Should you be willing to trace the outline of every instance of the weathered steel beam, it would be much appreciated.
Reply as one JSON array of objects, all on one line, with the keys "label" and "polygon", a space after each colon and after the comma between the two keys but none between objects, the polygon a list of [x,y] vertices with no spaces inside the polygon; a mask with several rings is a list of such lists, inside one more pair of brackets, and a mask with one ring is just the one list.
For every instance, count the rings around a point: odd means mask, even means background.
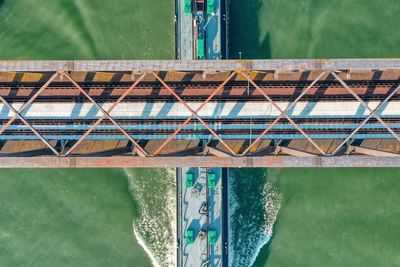
[{"label": "weathered steel beam", "polygon": [[347,141],[351,139],[353,135],[363,127],[368,121],[372,116],[376,118],[393,136],[395,138],[400,142],[400,136],[385,122],[384,122],[382,118],[375,113],[395,95],[400,88],[400,86],[399,86],[382,102],[378,105],[378,107],[373,110],[369,107],[369,104],[365,103],[360,97],[360,96],[355,93],[345,81],[338,76],[335,72],[331,72],[331,73],[335,78],[337,80],[341,83],[343,87],[347,89],[365,108],[367,110],[370,112],[369,116],[344,140],[343,141],[334,151],[332,154],[335,155]]},{"label": "weathered steel beam", "polygon": [[[109,117],[108,113],[111,113],[116,106],[140,83],[145,76],[145,74],[143,74],[118,98],[116,102],[114,102],[110,108],[103,115],[103,116],[96,121],[81,137],[66,153],[65,155],[69,155],[89,134],[106,118]],[[140,147],[136,142],[134,142],[135,146],[139,146],[140,148],[136,151],[142,156],[144,156],[147,154],[144,150],[144,149]],[[105,115],[107,114],[108,116]]]},{"label": "weathered steel beam", "polygon": [[317,155],[306,152],[291,148],[282,146],[277,146],[275,152],[277,155],[281,153],[287,154],[292,156],[301,157],[316,157]]},{"label": "weathered steel beam", "polygon": [[267,100],[272,106],[282,114],[310,143],[318,150],[319,150],[322,155],[323,155],[327,154],[325,152],[305,131],[294,122],[292,118],[290,118],[286,112],[280,108],[278,104],[271,99],[251,78],[246,74],[242,72],[239,73],[244,76],[248,82],[252,84]]},{"label": "weathered steel beam", "polygon": [[221,157],[230,157],[231,155],[219,149],[207,146],[206,146],[204,151],[206,155],[207,154],[210,154],[216,156],[220,158]]},{"label": "weathered steel beam", "polygon": [[400,157],[380,157],[351,155],[353,156],[331,157],[302,157],[280,156],[250,157],[233,157],[219,158],[211,156],[165,157],[135,157],[127,156],[105,157],[59,157],[55,156],[49,157],[31,157],[22,159],[17,157],[0,157],[0,167],[3,168],[98,168],[131,168],[154,167],[251,167],[268,167],[272,168],[291,167],[363,167],[400,167]]},{"label": "weathered steel beam", "polygon": [[[137,153],[142,157],[143,157],[147,156],[147,152],[138,144],[136,140],[133,139],[119,123],[115,121],[115,119],[96,102],[80,85],[76,82],[66,73],[64,73],[64,74],[69,81],[88,99],[95,105],[97,109],[101,111],[105,117],[109,119],[128,139],[129,140],[134,144],[135,148],[137,148]],[[83,140],[86,136],[84,134],[84,137],[80,139],[77,143]],[[66,153],[70,153],[72,151],[72,147],[71,149]],[[88,132],[85,133],[88,135]]]},{"label": "weathered steel beam", "polygon": [[392,153],[384,151],[367,148],[356,146],[349,146],[348,151],[350,153],[357,153],[365,155],[381,157],[400,157],[400,154]]},{"label": "weathered steel beam", "polygon": [[282,71],[328,70],[367,70],[378,69],[382,70],[393,69],[400,69],[400,59],[395,58],[391,59],[295,59],[273,60],[170,60],[82,60],[60,61],[0,61],[0,72],[36,72],[59,71],[86,71],[90,72],[103,71],[146,71],[150,70],[157,71],[230,71],[238,69],[269,71],[281,70]]},{"label": "weathered steel beam", "polygon": [[264,136],[280,121],[282,117],[286,115],[287,117],[287,112],[308,92],[322,77],[325,73],[326,72],[322,72],[303,92],[283,111],[280,114],[273,122],[273,123],[268,126],[255,141],[251,143],[249,147],[242,153],[242,155],[246,155],[259,141],[261,141]]},{"label": "weathered steel beam", "polygon": [[201,111],[204,107],[218,92],[222,90],[227,83],[234,77],[235,73],[233,72],[216,88],[206,100],[202,102],[200,106],[195,110],[191,109],[186,102],[181,99],[174,91],[174,90],[167,85],[158,75],[153,72],[152,73],[154,76],[171,94],[191,112],[191,114],[175,131],[175,132],[170,135],[158,148],[153,155],[154,156],[158,155],[162,150],[170,141],[174,139],[177,134],[195,117],[220,141],[221,141],[228,150],[234,155],[234,152],[207,124],[199,117],[197,113]]}]

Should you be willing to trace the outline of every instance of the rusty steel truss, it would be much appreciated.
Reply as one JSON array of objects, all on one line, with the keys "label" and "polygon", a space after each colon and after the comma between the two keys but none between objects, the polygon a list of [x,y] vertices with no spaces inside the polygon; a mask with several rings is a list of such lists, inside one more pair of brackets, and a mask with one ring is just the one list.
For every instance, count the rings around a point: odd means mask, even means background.
[{"label": "rusty steel truss", "polygon": [[[15,121],[20,120],[43,144],[42,153],[11,151],[11,153],[0,152],[0,166],[5,167],[162,167],[202,166],[239,167],[298,167],[385,166],[389,167],[400,166],[400,157],[396,142],[400,142],[400,135],[378,113],[400,91],[400,82],[373,110],[348,83],[344,77],[358,71],[364,72],[369,71],[400,70],[400,60],[394,60],[322,61],[215,61],[200,62],[160,61],[119,61],[61,62],[0,62],[0,73],[46,73],[49,77],[39,89],[18,109],[13,106],[13,102],[0,95],[0,100],[14,115],[5,122],[0,130],[0,135],[4,134]],[[332,77],[358,102],[369,112],[368,116],[345,138],[338,140],[331,140],[328,150],[325,143],[312,137],[289,115],[289,111],[323,78],[328,75]],[[149,76],[158,81],[169,94],[191,114],[167,137],[152,143],[150,149],[148,144],[136,139],[111,115],[112,111],[132,93],[145,78]],[[279,112],[260,134],[251,140],[244,140],[239,148],[235,145],[239,140],[226,140],[199,114],[224,88],[233,79],[241,79],[247,82]],[[72,86],[101,112],[101,116],[75,142],[63,143],[48,140],[23,114],[54,81],[70,82]],[[97,100],[74,79],[72,73],[77,72],[131,72],[133,79],[131,84],[112,104],[107,110]],[[272,72],[275,78],[285,72],[305,72],[317,70],[318,74],[286,108],[282,109],[266,90],[260,87],[257,80],[251,76],[256,72]],[[206,97],[195,110],[168,83],[159,72],[174,72],[178,71],[200,73],[204,76],[214,73],[227,73],[217,86],[212,88]],[[105,120],[110,121],[127,140],[125,147],[118,148],[121,153],[105,153],[101,150],[94,153],[81,153],[76,150],[86,141],[88,136]],[[354,144],[353,138],[373,117],[393,137],[388,150]],[[271,131],[284,118],[303,136],[304,149],[287,145],[281,140],[269,140],[268,146],[263,144]],[[182,140],[175,139],[192,120],[198,120],[212,136],[214,141],[201,140],[196,144],[182,149]]]}]

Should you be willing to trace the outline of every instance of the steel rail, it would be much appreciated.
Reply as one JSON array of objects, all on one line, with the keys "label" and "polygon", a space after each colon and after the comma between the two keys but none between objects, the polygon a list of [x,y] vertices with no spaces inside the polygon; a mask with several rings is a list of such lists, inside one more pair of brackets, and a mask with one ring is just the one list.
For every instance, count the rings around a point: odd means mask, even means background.
[{"label": "steel rail", "polygon": [[[113,103],[113,105],[106,111],[109,113],[127,96],[142,80],[145,77],[146,73],[143,73],[124,93],[124,94],[119,97],[117,101]],[[66,153],[66,155],[68,155],[86,138],[102,121],[107,117],[104,115],[96,121],[82,136]],[[142,153],[147,154],[143,149]]]},{"label": "steel rail", "polygon": [[381,118],[381,117],[374,113],[374,111],[363,101],[362,100],[340,77],[334,72],[331,72],[331,73],[343,86],[345,88],[366,108],[384,127],[400,142],[400,137],[395,133],[393,129],[384,122]]},{"label": "steel rail", "polygon": [[[299,124],[323,124],[327,125],[332,124],[339,124],[360,123],[365,119],[361,118],[332,118],[293,118],[293,120]],[[218,123],[241,124],[247,124],[251,123],[256,124],[268,124],[272,123],[276,119],[272,118],[217,118],[213,119],[202,119],[209,123],[213,123],[218,124]],[[168,118],[162,119],[149,119],[116,119],[116,121],[126,124],[130,124],[134,125],[138,124],[151,125],[164,125],[179,124],[183,123],[185,119]],[[69,124],[74,125],[91,124],[97,121],[99,119],[66,119],[29,119],[31,124],[54,125],[54,124],[61,125]],[[400,123],[400,118],[385,118],[385,122],[395,123]],[[24,124],[17,121],[13,125],[22,125]],[[8,120],[6,119],[0,119],[0,123]],[[287,121],[279,124],[289,124]],[[104,125],[113,125],[111,123]],[[369,121],[373,121],[372,117]]]},{"label": "steel rail", "polygon": [[[132,143],[138,151],[137,151],[139,155],[143,157],[147,156],[147,152],[126,132],[113,118],[113,117],[109,115],[109,113],[102,108],[97,102],[92,99],[90,95],[83,90],[66,72],[64,74],[69,81],[74,84],[76,88],[80,91],[102,112],[104,116],[110,120]],[[68,150],[69,154],[73,150]]]},{"label": "steel rail", "polygon": [[[319,151],[323,154],[321,155],[326,155],[325,151],[322,150],[299,126],[286,114],[284,114],[284,115],[289,122],[304,136],[305,136],[308,141]],[[253,86],[262,93],[267,100],[280,112],[282,113],[283,111],[264,91],[260,88],[258,86],[248,75],[243,72],[240,72]]]},{"label": "steel rail", "polygon": [[[300,86],[307,87],[314,79],[310,80],[256,80],[260,87],[288,87],[290,88]],[[130,87],[130,82],[126,81],[110,81],[88,82],[76,81],[83,88],[103,88],[107,89],[114,86],[121,89],[126,89]],[[349,80],[348,84],[354,87],[377,86],[382,86],[386,87],[391,86],[396,86],[400,80],[400,79],[392,79],[390,80]],[[214,87],[224,80],[216,81],[184,81],[171,80],[166,82],[168,82],[171,88],[186,86],[184,87]],[[0,81],[0,88],[7,88],[12,87],[15,89],[19,89],[19,87],[26,88],[33,88],[31,89],[39,88],[43,82],[29,82],[13,81],[9,82],[5,81]],[[315,86],[317,87],[326,86],[342,86],[337,80],[320,80]],[[226,86],[228,88],[238,86],[238,87],[247,86],[247,82],[242,80],[230,80]],[[74,87],[69,84],[70,83],[55,81],[51,87],[52,88],[59,88],[61,89]],[[154,81],[143,81],[141,85],[137,88],[159,87],[161,85]]]},{"label": "steel rail", "polygon": [[[35,99],[53,82],[55,78],[57,78],[60,74],[61,73],[57,72],[56,73],[52,75],[48,81],[29,99],[18,111],[18,113],[22,113],[30,104],[34,102]],[[16,113],[7,123],[3,125],[3,126],[0,130],[0,134],[4,132],[18,117],[18,116]]]},{"label": "steel rail", "polygon": [[281,112],[279,116],[265,129],[255,141],[250,144],[248,148],[243,151],[242,156],[246,155],[249,152],[264,136],[266,134],[280,121],[283,116],[287,115],[288,110],[289,110],[306,94],[313,86],[316,83],[324,76],[326,72],[322,72],[303,92],[297,97],[295,101],[290,104],[285,110]]},{"label": "steel rail", "polygon": [[60,156],[59,152],[37,131],[32,125],[27,122],[21,114],[19,114],[17,110],[12,107],[4,98],[0,96],[0,101],[4,103],[17,117],[18,118],[26,125],[27,125],[32,132],[49,148],[58,156]]},{"label": "steel rail", "polygon": [[365,118],[353,132],[345,139],[343,141],[332,153],[334,155],[353,137],[364,125],[374,116],[375,116],[377,111],[391,99],[396,92],[400,90],[400,84],[396,89],[395,91],[394,91],[383,101],[369,114],[367,118]]},{"label": "steel rail", "polygon": [[[171,136],[160,145],[154,153],[153,156],[158,155],[167,144],[182,130],[184,126],[190,122],[196,115],[199,111],[201,111],[208,102],[222,89],[223,89],[226,83],[233,78],[236,73],[232,72],[212,93],[196,110],[192,112],[192,113],[176,130]],[[158,76],[158,75],[154,77],[158,78],[157,77],[162,81]],[[228,150],[232,150],[230,147]],[[185,101],[181,100],[179,100],[183,102]],[[173,89],[172,92],[174,92]]]},{"label": "steel rail", "polygon": [[[353,129],[347,128],[339,129],[309,129],[309,134],[327,134],[325,135],[335,134],[352,133]],[[69,134],[80,135],[86,132],[83,130],[77,130],[69,129],[63,130],[45,129],[40,131],[42,135],[49,134],[62,135]],[[237,135],[248,134],[248,129],[223,129],[217,131],[221,135]],[[154,135],[156,136],[160,134],[171,134],[173,130],[163,130],[151,129],[149,130],[140,130],[138,134]],[[120,131],[116,129],[104,129],[102,130],[96,130],[91,133],[94,135],[121,135]],[[269,131],[272,134],[282,134],[289,135],[296,134],[299,132],[294,129],[277,129]],[[206,134],[210,131],[206,130],[201,130],[201,131],[190,129],[186,129],[188,130],[181,131],[180,134],[189,135],[194,135],[192,134],[201,135]],[[387,132],[387,130],[381,129],[369,129],[365,130],[357,131],[357,133],[361,132],[364,134],[382,134]],[[8,130],[6,134],[12,134],[16,136],[21,135],[32,132],[28,129],[19,130]],[[261,128],[253,131],[253,135],[255,133],[260,134],[263,132]],[[128,134],[130,132],[134,133],[134,130],[127,130]]]}]

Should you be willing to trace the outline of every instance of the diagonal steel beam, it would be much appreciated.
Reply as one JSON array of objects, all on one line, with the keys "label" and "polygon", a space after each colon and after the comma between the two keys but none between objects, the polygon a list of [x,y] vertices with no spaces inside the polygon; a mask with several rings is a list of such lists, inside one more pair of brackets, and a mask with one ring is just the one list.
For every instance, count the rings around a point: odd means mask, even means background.
[{"label": "diagonal steel beam", "polygon": [[[18,110],[18,113],[22,113],[43,91],[49,86],[60,73],[59,72],[55,72],[50,78],[32,97]],[[19,117],[15,114],[12,118],[7,121],[0,130],[0,134],[1,134]]]},{"label": "diagonal steel beam", "polygon": [[265,135],[266,134],[273,128],[273,126],[277,124],[281,119],[307,92],[324,76],[326,72],[322,72],[303,92],[282,112],[280,114],[272,123],[272,124],[267,127],[256,140],[250,144],[250,145],[242,154],[242,156],[246,155]]},{"label": "diagonal steel beam", "polygon": [[224,87],[232,78],[236,74],[233,71],[224,82],[217,88],[214,91],[195,111],[184,101],[176,94],[174,90],[167,85],[155,72],[151,72],[154,76],[173,96],[191,112],[191,114],[185,122],[181,124],[178,128],[153,154],[154,156],[160,153],[163,148],[182,130],[185,125],[186,125],[195,117],[206,127],[208,131],[218,139],[224,147],[228,149],[228,151],[233,155],[237,155],[222,139],[214,130],[210,128],[208,124],[197,114],[220,90],[224,88]]},{"label": "diagonal steel beam", "polygon": [[[65,154],[65,155],[69,155],[89,134],[107,117],[104,115],[98,119],[77,141]],[[144,73],[121,95],[113,105],[106,111],[109,113],[114,110],[117,105],[141,82],[146,75],[146,73]],[[139,154],[143,152],[139,151],[138,151]]]},{"label": "diagonal steel beam", "polygon": [[37,136],[38,136],[38,138],[58,156],[60,156],[59,152],[37,131],[30,123],[25,120],[23,116],[18,113],[19,112],[1,96],[0,97],[0,101],[4,103],[17,117],[19,119]]},{"label": "diagonal steel beam", "polygon": [[371,113],[373,113],[373,116],[390,132],[396,139],[400,141],[400,137],[394,132],[392,128],[387,125],[378,115],[374,114],[372,109],[353,91],[335,72],[331,72],[332,75],[341,83],[343,87],[349,91],[358,101],[359,102]]},{"label": "diagonal steel beam", "polygon": [[103,114],[103,116],[104,116],[110,120],[123,134],[131,141],[138,151],[140,156],[147,156],[147,154],[145,150],[122,128],[114,119],[110,114],[101,107],[88,93],[67,74],[69,73],[64,72],[63,74],[85,97],[89,99],[89,101],[93,103]]},{"label": "diagonal steel beam", "polygon": [[[374,110],[370,111],[370,113],[359,126],[356,127],[350,135],[346,137],[346,138],[332,153],[332,155],[335,155],[352,137],[370,120],[373,116],[382,120],[383,121],[376,113],[400,90],[400,84],[389,96],[385,98],[385,100],[380,103]],[[388,126],[390,128],[386,128],[385,123],[383,125],[381,121],[380,121],[383,126],[391,132],[394,136],[400,143],[400,139],[398,135]],[[336,78],[336,76],[340,79],[336,74],[332,73]],[[360,98],[361,102],[362,102],[366,105],[364,101],[361,100],[361,98]],[[390,129],[394,132],[393,133],[389,130]],[[347,85],[343,80],[343,83]]]},{"label": "diagonal steel beam", "polygon": [[355,92],[348,86],[346,82],[338,76],[335,72],[331,72],[332,75],[341,83],[343,87],[351,93],[356,99],[359,102],[370,112],[370,115],[372,112],[372,116],[373,116],[391,133],[400,143],[400,137],[395,133],[393,129],[382,120],[382,118],[376,114],[374,112]]},{"label": "diagonal steel beam", "polygon": [[310,143],[323,155],[326,155],[325,151],[324,151],[309,137],[307,133],[305,133],[303,129],[296,124],[277,104],[254,82],[248,75],[243,72],[238,73],[241,74],[258,90],[280,113],[283,113],[283,115]]}]

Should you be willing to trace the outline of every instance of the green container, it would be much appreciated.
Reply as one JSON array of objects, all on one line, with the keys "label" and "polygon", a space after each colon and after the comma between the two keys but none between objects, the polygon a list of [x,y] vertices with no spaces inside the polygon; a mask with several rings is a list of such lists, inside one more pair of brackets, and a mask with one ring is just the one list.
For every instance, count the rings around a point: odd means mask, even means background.
[{"label": "green container", "polygon": [[203,59],[205,56],[205,43],[204,39],[198,39],[197,42],[197,55],[198,59]]},{"label": "green container", "polygon": [[185,235],[185,239],[187,244],[192,244],[194,241],[194,235],[193,230],[189,229],[187,231],[186,229]]},{"label": "green container", "polygon": [[211,189],[215,189],[216,185],[216,175],[213,173],[209,173],[208,176],[208,187]]},{"label": "green container", "polygon": [[207,0],[207,14],[210,15],[214,12],[214,0]]},{"label": "green container", "polygon": [[189,15],[192,14],[192,0],[185,0],[184,5],[184,11],[185,15]]},{"label": "green container", "polygon": [[211,245],[215,245],[217,240],[216,235],[216,231],[214,230],[209,230],[208,235],[209,244]]},{"label": "green container", "polygon": [[194,182],[193,175],[192,173],[186,173],[185,179],[186,181],[186,188],[190,188],[193,187]]}]

